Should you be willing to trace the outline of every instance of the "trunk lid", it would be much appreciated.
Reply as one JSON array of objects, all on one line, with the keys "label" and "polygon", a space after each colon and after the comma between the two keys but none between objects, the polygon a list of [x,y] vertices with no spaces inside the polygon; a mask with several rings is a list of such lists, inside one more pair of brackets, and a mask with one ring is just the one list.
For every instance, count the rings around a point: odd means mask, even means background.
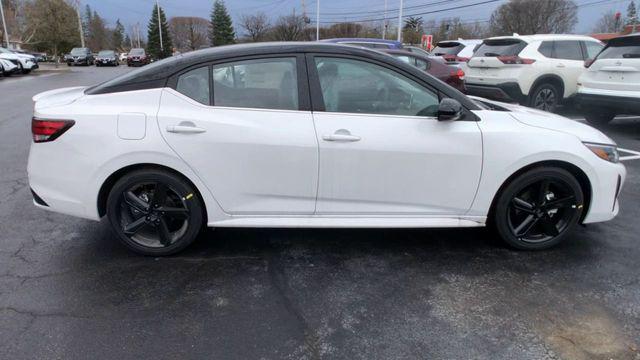
[{"label": "trunk lid", "polygon": [[67,87],[69,88],[64,88],[46,91],[41,93],[37,94],[32,98],[35,103],[35,109],[37,110],[50,107],[70,104],[84,95],[84,91],[87,87]]}]

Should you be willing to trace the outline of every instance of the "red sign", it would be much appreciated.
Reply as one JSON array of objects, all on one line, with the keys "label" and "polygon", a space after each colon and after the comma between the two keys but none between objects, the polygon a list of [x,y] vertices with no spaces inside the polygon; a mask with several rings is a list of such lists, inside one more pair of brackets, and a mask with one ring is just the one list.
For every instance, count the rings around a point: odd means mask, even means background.
[{"label": "red sign", "polygon": [[429,50],[431,50],[433,46],[433,35],[431,35],[423,34],[421,40],[421,46],[426,49]]}]

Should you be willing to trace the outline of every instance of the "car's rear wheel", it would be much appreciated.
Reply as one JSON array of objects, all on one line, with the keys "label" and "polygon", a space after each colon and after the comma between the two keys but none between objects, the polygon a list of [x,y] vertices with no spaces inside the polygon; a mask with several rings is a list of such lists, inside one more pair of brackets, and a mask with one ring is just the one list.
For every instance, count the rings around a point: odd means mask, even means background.
[{"label": "car's rear wheel", "polygon": [[596,125],[600,125],[600,126],[608,124],[610,122],[615,118],[616,114],[615,112],[609,109],[603,108],[604,109],[587,108],[584,115],[586,120],[591,124]]},{"label": "car's rear wheel", "polygon": [[189,182],[182,178],[169,172],[153,169],[144,169],[127,174],[117,181],[111,190],[107,200],[107,215],[113,229],[123,243],[130,249],[140,254],[150,256],[162,256],[174,254],[184,249],[194,241],[202,228],[204,220],[202,202],[197,192]]},{"label": "car's rear wheel", "polygon": [[497,199],[493,220],[496,229],[503,240],[509,245],[515,248],[525,250],[539,250],[551,247],[562,241],[566,235],[578,222],[581,216],[583,207],[583,194],[580,184],[572,174],[563,169],[551,167],[540,167],[528,171],[517,177],[506,186]]},{"label": "car's rear wheel", "polygon": [[562,95],[559,89],[554,84],[548,83],[544,83],[537,86],[530,95],[529,100],[529,106],[537,109],[549,112],[555,112],[560,102]]}]

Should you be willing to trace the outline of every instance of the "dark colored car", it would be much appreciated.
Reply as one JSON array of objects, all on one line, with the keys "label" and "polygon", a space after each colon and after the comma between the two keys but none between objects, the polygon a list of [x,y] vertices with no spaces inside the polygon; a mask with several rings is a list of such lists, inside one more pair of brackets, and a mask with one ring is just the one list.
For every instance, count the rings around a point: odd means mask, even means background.
[{"label": "dark colored car", "polygon": [[69,54],[65,58],[68,66],[77,65],[82,65],[89,66],[94,64],[94,56],[89,48],[73,48]]},{"label": "dark colored car", "polygon": [[141,66],[149,64],[151,61],[150,56],[146,54],[145,50],[141,48],[134,48],[129,51],[127,58],[127,66]]},{"label": "dark colored car", "polygon": [[371,38],[335,38],[333,39],[326,39],[321,41],[327,42],[343,44],[356,46],[375,49],[403,49],[402,43],[397,41]]},{"label": "dark colored car", "polygon": [[445,60],[440,57],[431,57],[423,56],[419,54],[402,50],[379,50],[412,65],[428,73],[462,92],[465,92],[465,87],[464,78],[465,74],[463,70],[454,65],[448,65]]},{"label": "dark colored car", "polygon": [[95,62],[96,67],[97,66],[117,66],[119,65],[119,61],[118,56],[115,51],[111,50],[101,50],[97,55]]}]

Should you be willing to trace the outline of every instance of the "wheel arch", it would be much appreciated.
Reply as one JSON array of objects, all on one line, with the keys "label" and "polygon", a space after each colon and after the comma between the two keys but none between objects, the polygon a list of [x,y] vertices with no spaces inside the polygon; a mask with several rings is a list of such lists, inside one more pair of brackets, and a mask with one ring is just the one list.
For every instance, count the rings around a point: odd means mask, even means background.
[{"label": "wheel arch", "polygon": [[561,96],[561,100],[565,99],[564,98],[565,88],[564,80],[560,76],[553,74],[544,74],[536,79],[533,83],[529,91],[529,99],[532,95],[536,88],[542,84],[549,83],[553,84],[558,86]]},{"label": "wheel arch", "polygon": [[185,175],[179,171],[167,166],[153,163],[137,163],[139,164],[134,164],[123,167],[117,170],[107,177],[102,184],[98,193],[97,202],[97,208],[99,217],[102,217],[106,215],[107,199],[111,190],[117,181],[126,174],[135,171],[143,169],[152,169],[166,171],[178,176],[182,178],[190,184],[194,188],[202,202],[202,206],[204,212],[203,216],[206,222],[208,218],[207,205],[202,193],[195,183]]},{"label": "wheel arch", "polygon": [[515,178],[528,171],[540,167],[554,167],[564,169],[573,175],[579,183],[584,195],[584,209],[578,223],[582,223],[589,211],[592,199],[592,187],[591,182],[585,172],[577,166],[569,162],[558,160],[547,160],[529,164],[519,169],[512,174],[502,183],[492,200],[488,215],[488,219],[492,219],[497,201],[500,196],[508,184],[510,184]]}]

